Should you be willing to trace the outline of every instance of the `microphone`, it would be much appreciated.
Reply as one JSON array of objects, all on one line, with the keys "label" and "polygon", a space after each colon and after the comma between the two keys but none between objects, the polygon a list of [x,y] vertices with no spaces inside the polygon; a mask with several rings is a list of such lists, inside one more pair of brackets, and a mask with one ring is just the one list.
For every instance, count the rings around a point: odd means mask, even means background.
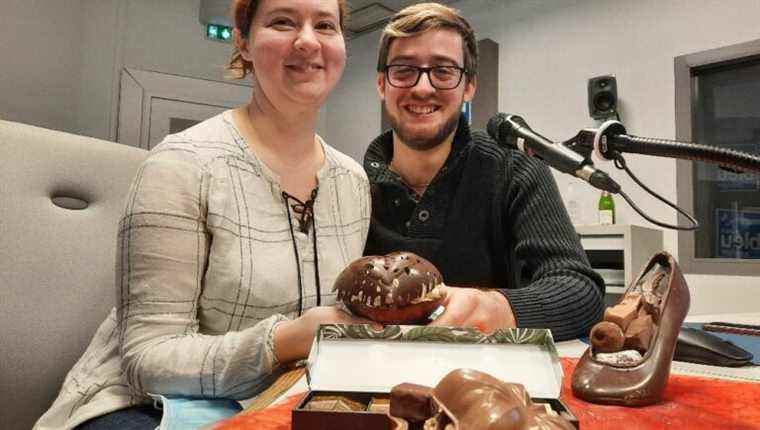
[{"label": "microphone", "polygon": [[621,188],[608,174],[593,167],[593,163],[564,145],[555,143],[535,132],[528,126],[524,119],[516,115],[499,113],[490,119],[487,125],[487,133],[500,144],[520,151],[531,157],[537,158],[549,166],[563,172],[584,180],[596,188],[615,194],[619,193]]}]

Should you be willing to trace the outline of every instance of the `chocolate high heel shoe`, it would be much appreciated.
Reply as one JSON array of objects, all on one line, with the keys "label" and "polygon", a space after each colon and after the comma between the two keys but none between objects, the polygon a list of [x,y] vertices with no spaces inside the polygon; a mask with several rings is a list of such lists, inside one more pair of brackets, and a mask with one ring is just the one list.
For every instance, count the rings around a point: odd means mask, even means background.
[{"label": "chocolate high heel shoe", "polygon": [[[579,361],[572,376],[572,389],[575,396],[593,403],[633,406],[642,406],[659,402],[662,398],[669,376],[671,363],[680,328],[689,309],[690,297],[687,285],[675,259],[665,251],[654,255],[635,282],[629,286],[619,305],[608,309],[605,315],[606,322],[599,323],[592,331],[592,346],[587,349]],[[631,330],[625,332],[625,345],[622,351],[610,354],[600,351],[617,342],[608,341],[613,336],[602,325],[627,319],[622,325],[624,331],[628,325],[632,326],[630,311],[632,302],[638,303],[635,317],[652,317],[645,335],[632,340]],[[641,357],[637,350],[646,350]],[[641,341],[648,337],[647,343]]]}]

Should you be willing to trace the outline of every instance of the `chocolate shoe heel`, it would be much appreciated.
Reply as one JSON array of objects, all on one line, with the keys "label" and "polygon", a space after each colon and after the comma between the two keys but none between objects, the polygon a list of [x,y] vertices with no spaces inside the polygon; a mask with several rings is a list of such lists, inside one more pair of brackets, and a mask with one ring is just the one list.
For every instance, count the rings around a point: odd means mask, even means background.
[{"label": "chocolate shoe heel", "polygon": [[[689,309],[690,297],[688,287],[675,259],[667,252],[660,252],[653,256],[640,275],[627,289],[623,299],[631,293],[641,292],[648,300],[642,300],[642,305],[652,317],[654,321],[654,330],[646,351],[641,358],[631,363],[600,361],[590,346],[579,361],[572,376],[572,389],[575,396],[584,400],[595,403],[629,406],[640,406],[652,404],[661,401],[669,376],[671,364],[680,328]],[[653,290],[658,297],[651,296]]]}]

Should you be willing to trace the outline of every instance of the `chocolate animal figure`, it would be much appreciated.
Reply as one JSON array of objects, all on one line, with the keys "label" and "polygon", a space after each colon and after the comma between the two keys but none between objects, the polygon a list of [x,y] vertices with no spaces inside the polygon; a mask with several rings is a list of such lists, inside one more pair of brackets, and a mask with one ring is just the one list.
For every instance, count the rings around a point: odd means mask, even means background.
[{"label": "chocolate animal figure", "polygon": [[447,374],[435,387],[431,388],[413,384],[399,384],[391,390],[390,411],[392,417],[404,419],[409,428],[419,428],[422,422],[424,430],[569,430],[574,428],[568,421],[544,405],[534,404],[522,384],[507,383],[486,373],[471,369],[456,369]]}]

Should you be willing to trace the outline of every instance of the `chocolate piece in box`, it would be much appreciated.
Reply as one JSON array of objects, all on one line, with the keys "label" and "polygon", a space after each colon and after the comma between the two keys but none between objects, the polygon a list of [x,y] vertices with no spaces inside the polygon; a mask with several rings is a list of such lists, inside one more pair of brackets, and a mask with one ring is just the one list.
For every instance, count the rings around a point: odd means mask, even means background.
[{"label": "chocolate piece in box", "polygon": [[305,409],[313,410],[336,411],[362,411],[367,409],[367,405],[359,401],[354,400],[349,397],[342,395],[322,395],[320,396],[315,396],[305,405]]},{"label": "chocolate piece in box", "polygon": [[396,417],[402,418],[412,422],[422,422],[429,418],[433,415],[431,391],[430,387],[417,384],[407,383],[403,383],[393,387],[390,394],[390,414]]},{"label": "chocolate piece in box", "polygon": [[390,409],[390,398],[383,396],[374,396],[366,409],[370,412],[375,412],[388,413]]},{"label": "chocolate piece in box", "polygon": [[[292,413],[292,430],[333,430],[337,429],[348,430],[391,430],[391,421],[387,413],[367,410],[368,406],[371,402],[373,397],[371,393],[327,392],[311,391],[296,407]],[[364,405],[362,410],[358,411],[334,410],[320,410],[310,409],[308,405],[315,398],[326,397],[345,397],[354,402]]]}]

